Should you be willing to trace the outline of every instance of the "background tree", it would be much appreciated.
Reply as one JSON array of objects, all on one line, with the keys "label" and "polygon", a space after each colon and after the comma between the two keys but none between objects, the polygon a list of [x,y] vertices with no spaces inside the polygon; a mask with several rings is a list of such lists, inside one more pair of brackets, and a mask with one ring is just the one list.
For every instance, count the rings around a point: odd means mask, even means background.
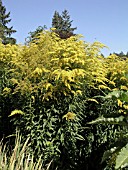
[{"label": "background tree", "polygon": [[55,12],[52,19],[52,27],[57,29],[54,31],[61,37],[59,38],[66,39],[76,34],[72,33],[77,29],[76,27],[74,28],[71,27],[72,25],[73,20],[70,21],[70,15],[69,15],[67,10],[64,10],[61,15],[56,11]]},{"label": "background tree", "polygon": [[38,40],[38,35],[39,37],[40,33],[46,29],[47,29],[47,26],[46,25],[42,26],[44,27],[40,26],[35,30],[36,31],[30,32],[29,33],[30,36],[29,36],[25,39],[26,43],[25,42],[26,45],[30,43],[30,42],[34,42],[34,41]]},{"label": "background tree", "polygon": [[121,51],[122,52],[118,53],[114,52],[113,54],[114,54],[121,58],[122,59],[126,60],[127,57],[128,59],[128,51],[125,55],[125,53]]},{"label": "background tree", "polygon": [[11,43],[9,44],[14,44],[16,43],[16,39],[11,37],[11,34],[16,32],[17,31],[12,29],[14,28],[12,27],[9,28],[7,25],[11,20],[10,18],[9,20],[10,14],[10,12],[6,14],[6,9],[4,5],[3,7],[2,0],[0,0],[0,38],[3,44],[7,44]]}]

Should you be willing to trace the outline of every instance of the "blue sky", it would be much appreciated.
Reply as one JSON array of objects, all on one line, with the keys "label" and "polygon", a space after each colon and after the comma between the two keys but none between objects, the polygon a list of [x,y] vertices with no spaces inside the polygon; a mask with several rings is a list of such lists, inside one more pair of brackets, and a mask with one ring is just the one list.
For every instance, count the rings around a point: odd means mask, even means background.
[{"label": "blue sky", "polygon": [[125,54],[128,50],[128,0],[2,0],[3,4],[7,8],[7,12],[11,12],[10,18],[13,19],[9,25],[13,27],[18,32],[13,35],[17,40],[18,43],[24,43],[27,36],[30,31],[34,31],[37,27],[45,25],[49,28],[51,27],[52,18],[55,10],[60,13],[64,10],[67,9],[73,22],[72,26],[77,28],[76,33],[84,35],[84,40],[91,43],[95,41],[99,41],[109,47],[109,49],[105,49],[102,51],[105,55],[109,55],[109,53],[115,52],[119,52],[123,51]]}]

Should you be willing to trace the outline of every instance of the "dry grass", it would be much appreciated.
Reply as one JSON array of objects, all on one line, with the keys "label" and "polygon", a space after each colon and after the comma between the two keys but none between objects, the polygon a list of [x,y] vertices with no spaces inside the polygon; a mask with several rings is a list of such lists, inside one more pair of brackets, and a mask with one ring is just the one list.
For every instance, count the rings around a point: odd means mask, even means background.
[{"label": "dry grass", "polygon": [[[4,145],[4,147],[1,140],[0,144],[0,170],[44,170],[43,166],[42,168],[42,164],[41,155],[40,157],[38,161],[39,162],[34,162],[34,156],[29,154],[27,150],[27,149],[29,145],[29,137],[24,144],[25,145],[21,145],[21,136],[18,135],[18,134],[16,135],[15,146],[13,150],[10,155],[11,156],[7,156],[7,150],[8,152],[7,145]],[[49,170],[50,166],[52,162],[52,160],[47,166],[46,170]]]}]

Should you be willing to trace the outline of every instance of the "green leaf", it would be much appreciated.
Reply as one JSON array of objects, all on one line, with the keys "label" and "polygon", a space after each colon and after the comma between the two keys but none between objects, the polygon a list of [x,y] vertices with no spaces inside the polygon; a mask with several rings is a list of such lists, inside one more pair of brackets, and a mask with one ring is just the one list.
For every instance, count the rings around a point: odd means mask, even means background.
[{"label": "green leaf", "polygon": [[126,92],[117,90],[109,93],[108,92],[108,96],[107,94],[104,98],[109,99],[109,98],[113,98],[114,97],[126,102],[128,102],[128,92]]},{"label": "green leaf", "polygon": [[116,159],[116,162],[115,169],[117,169],[123,166],[123,167],[127,165],[128,163],[128,143],[126,146],[122,148],[120,153],[119,154]]},{"label": "green leaf", "polygon": [[64,141],[64,134],[62,133],[60,137],[60,140],[62,144]]},{"label": "green leaf", "polygon": [[128,125],[124,120],[124,116],[122,116],[114,118],[104,118],[103,116],[101,117],[100,117],[93,121],[88,123],[89,124],[116,124],[128,126]]},{"label": "green leaf", "polygon": [[114,152],[115,152],[117,148],[115,147],[113,148],[111,148],[111,149],[104,152],[101,163],[102,163],[111,157]]},{"label": "green leaf", "polygon": [[108,96],[107,94],[104,98],[109,99],[107,98],[112,98],[113,96],[117,98],[121,97],[120,96],[120,91],[114,91],[109,93],[108,92]]},{"label": "green leaf", "polygon": [[121,95],[121,100],[126,101],[124,102],[128,102],[128,92],[123,92]]},{"label": "green leaf", "polygon": [[77,134],[76,138],[75,136],[76,139],[84,141],[85,140],[84,137],[78,134]]}]

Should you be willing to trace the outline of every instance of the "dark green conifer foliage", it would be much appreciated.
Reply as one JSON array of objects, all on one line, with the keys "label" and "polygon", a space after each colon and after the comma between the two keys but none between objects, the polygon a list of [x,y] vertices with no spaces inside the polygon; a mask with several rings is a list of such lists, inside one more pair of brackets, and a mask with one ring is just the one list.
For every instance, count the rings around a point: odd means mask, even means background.
[{"label": "dark green conifer foliage", "polygon": [[16,39],[11,37],[11,34],[16,32],[16,30],[13,30],[13,27],[10,27],[10,29],[7,25],[11,20],[10,18],[9,20],[10,14],[10,12],[6,13],[6,9],[4,5],[3,7],[2,0],[0,0],[0,38],[3,44],[7,44],[11,43],[9,44],[14,44],[16,43]]},{"label": "dark green conifer foliage", "polygon": [[29,35],[25,40],[26,41],[25,43],[27,46],[30,42],[34,42],[39,39],[38,38],[38,37],[42,31],[43,32],[46,28],[47,30],[47,26],[45,24],[44,26],[40,26],[34,31],[29,32],[30,37]]},{"label": "dark green conifer foliage", "polygon": [[128,51],[126,54],[122,51],[119,53],[114,52],[113,54],[117,55],[118,57],[124,60],[126,60],[128,57]]},{"label": "dark green conifer foliage", "polygon": [[77,29],[76,27],[74,28],[71,27],[72,25],[73,20],[70,21],[70,15],[69,15],[67,10],[64,10],[61,15],[56,11],[55,12],[52,19],[52,27],[57,29],[54,31],[61,37],[59,38],[66,39],[76,34],[72,33]]}]

